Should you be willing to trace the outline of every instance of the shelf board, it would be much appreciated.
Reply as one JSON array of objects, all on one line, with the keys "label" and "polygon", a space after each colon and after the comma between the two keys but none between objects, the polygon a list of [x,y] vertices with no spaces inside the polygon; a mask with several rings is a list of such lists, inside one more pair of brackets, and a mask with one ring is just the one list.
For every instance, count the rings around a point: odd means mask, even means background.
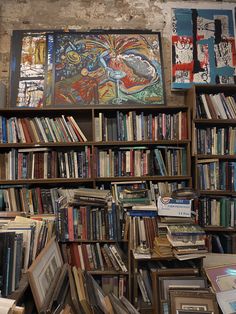
[{"label": "shelf board", "polygon": [[68,142],[44,143],[12,143],[0,144],[0,148],[4,149],[7,148],[33,148],[31,149],[42,147],[71,147],[86,146],[93,145],[94,142],[90,141],[86,141],[88,142],[72,142],[68,143]]},{"label": "shelf board", "polygon": [[203,159],[214,159],[212,158],[217,159],[236,159],[236,154],[232,155],[214,155],[206,154],[208,155],[202,154],[198,154],[194,155],[194,157]]},{"label": "shelf board", "polygon": [[61,185],[64,183],[79,183],[94,182],[94,180],[89,178],[79,178],[81,179],[75,178],[53,178],[49,178],[47,179],[29,179],[11,180],[0,180],[0,185],[18,185],[37,184],[46,184],[44,185],[52,184],[56,184]]},{"label": "shelf board", "polygon": [[135,176],[129,177],[97,177],[96,176],[95,181],[101,182],[99,181],[118,181],[116,182],[123,181],[129,181],[146,180],[165,181],[171,181],[186,180],[190,180],[193,178],[190,176],[143,176],[139,177]]},{"label": "shelf board", "polygon": [[13,211],[0,211],[0,217],[3,218],[13,218],[17,216],[22,216],[26,217],[26,213],[25,212]]},{"label": "shelf board", "polygon": [[236,197],[236,191],[232,191],[226,190],[228,191],[216,190],[199,190],[199,193],[202,194],[206,195],[221,196],[228,196],[235,195]]},{"label": "shelf board", "polygon": [[227,125],[236,124],[236,119],[193,119],[193,122],[196,124],[205,124],[209,125],[207,124],[222,125]]},{"label": "shelf board", "polygon": [[125,243],[129,241],[125,240],[87,240],[89,239],[85,240],[76,239],[72,241],[59,241],[66,244],[75,243],[75,242],[78,243],[102,243],[100,244],[105,243],[115,243],[119,242],[119,243],[123,242]]},{"label": "shelf board", "polygon": [[235,232],[236,230],[236,228],[233,228],[229,227],[229,228],[218,226],[207,226],[203,227],[205,231],[209,231],[222,232]]},{"label": "shelf board", "polygon": [[59,107],[43,107],[39,108],[27,107],[12,107],[4,108],[0,109],[0,113],[25,112],[38,112],[41,114],[42,112],[46,113],[47,112],[51,113],[52,112],[58,112],[59,114],[62,112],[69,112],[73,111],[73,113],[75,113],[81,111],[89,111],[94,110],[98,111],[101,110],[112,111],[119,110],[119,111],[124,109],[127,110],[140,110],[145,111],[151,109],[151,110],[162,111],[176,111],[187,110],[190,108],[186,105],[178,106],[169,106],[156,104],[150,105],[145,105],[141,104],[133,103],[134,104],[129,103],[131,104],[109,105],[103,104],[83,105],[85,106],[76,104],[72,106],[71,105],[66,107],[63,106]]},{"label": "shelf board", "polygon": [[191,142],[190,140],[159,140],[155,141],[151,140],[142,140],[140,141],[114,141],[104,142],[106,141],[100,142],[96,142],[95,141],[94,146],[112,146],[116,145],[121,146],[128,146],[132,145],[137,146],[142,145],[140,146],[147,145],[185,145]]},{"label": "shelf board", "polygon": [[129,275],[129,272],[118,271],[112,270],[103,270],[105,271],[99,270],[91,270],[87,272],[93,275]]}]

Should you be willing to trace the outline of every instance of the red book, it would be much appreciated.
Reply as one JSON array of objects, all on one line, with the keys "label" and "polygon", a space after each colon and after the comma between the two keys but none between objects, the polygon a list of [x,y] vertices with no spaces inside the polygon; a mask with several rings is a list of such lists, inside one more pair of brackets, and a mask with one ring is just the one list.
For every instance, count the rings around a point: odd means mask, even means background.
[{"label": "red book", "polygon": [[182,117],[181,124],[181,140],[185,140],[188,139],[188,132],[187,117],[187,112],[182,112],[181,119]]},{"label": "red book", "polygon": [[70,247],[71,262],[72,266],[76,266],[77,268],[81,268],[80,258],[79,255],[78,248],[78,244],[76,243],[70,243],[69,247]]},{"label": "red book", "polygon": [[68,212],[68,227],[69,241],[74,241],[74,228],[73,213],[73,207],[71,206],[69,206],[67,210]]},{"label": "red book", "polygon": [[26,143],[32,143],[33,141],[30,135],[27,125],[25,121],[25,119],[21,118],[23,119],[19,119],[21,123],[25,137],[26,141]]}]

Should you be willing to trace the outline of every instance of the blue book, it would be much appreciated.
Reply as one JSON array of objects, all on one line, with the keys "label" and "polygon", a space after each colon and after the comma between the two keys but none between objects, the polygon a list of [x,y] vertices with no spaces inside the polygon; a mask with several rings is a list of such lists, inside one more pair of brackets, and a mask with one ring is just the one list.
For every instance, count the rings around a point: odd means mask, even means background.
[{"label": "blue book", "polygon": [[144,210],[132,210],[127,213],[127,214],[132,217],[136,216],[136,217],[140,216],[138,217],[156,217],[157,215],[157,211],[155,210],[156,211]]},{"label": "blue book", "polygon": [[2,117],[2,141],[3,143],[7,143],[7,122],[6,117]]}]

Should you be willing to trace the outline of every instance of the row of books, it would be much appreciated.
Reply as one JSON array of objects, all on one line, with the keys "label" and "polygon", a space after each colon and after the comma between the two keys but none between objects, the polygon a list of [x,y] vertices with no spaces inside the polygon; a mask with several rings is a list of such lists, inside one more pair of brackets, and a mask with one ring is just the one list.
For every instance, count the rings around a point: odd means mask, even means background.
[{"label": "row of books", "polygon": [[234,233],[221,233],[217,234],[211,233],[207,235],[206,241],[207,247],[209,252],[215,253],[230,254],[236,254],[236,234]]},{"label": "row of books", "polygon": [[220,199],[214,198],[205,197],[198,200],[198,223],[202,226],[217,226],[221,227],[230,228],[228,227],[235,228],[236,226],[236,198],[232,198],[222,197]]},{"label": "row of books", "polygon": [[119,215],[119,209],[113,202],[111,206],[106,206],[86,205],[69,206],[58,209],[57,214],[57,226],[58,236],[61,241],[88,240],[121,240],[121,223]]},{"label": "row of books", "polygon": [[125,113],[117,110],[115,117],[111,117],[101,112],[98,117],[95,117],[95,141],[132,141],[153,140],[151,141],[160,140],[184,140],[188,138],[187,128],[187,113],[182,111],[173,114],[157,113],[156,114],[132,111]]},{"label": "row of books", "polygon": [[0,116],[0,143],[46,143],[53,142],[51,143],[70,142],[86,142],[87,138],[86,137],[79,126],[77,121],[71,116],[66,117],[63,115],[60,117],[51,118],[49,117],[38,117],[28,118],[30,117],[23,118],[13,117],[7,118],[3,116]]},{"label": "row of books", "polygon": [[72,265],[81,268],[82,270],[93,271],[111,271],[111,270],[119,272],[128,272],[127,263],[127,257],[126,259],[124,253],[121,249],[117,243],[111,244],[101,244],[97,242],[96,244],[82,243],[83,244],[73,243],[70,244],[70,252],[72,260]]},{"label": "row of books", "polygon": [[39,187],[34,188],[14,186],[12,187],[5,187],[0,190],[0,211],[6,211],[15,212],[13,211],[23,212],[30,215],[41,214],[56,214],[56,202],[60,195],[59,190],[61,189],[55,188],[48,189]]},{"label": "row of books", "polygon": [[197,168],[198,178],[198,187],[202,190],[223,190],[236,191],[236,161],[224,161],[216,159],[205,159],[203,160],[198,160]]},{"label": "row of books", "polygon": [[198,154],[221,154],[219,155],[229,154],[231,155],[236,154],[236,127],[223,127],[215,128],[217,127],[200,128],[196,128],[195,131],[196,144],[196,149]]},{"label": "row of books", "polygon": [[141,147],[125,148],[126,147],[118,149],[98,150],[97,155],[97,176],[100,177],[127,176],[136,176],[159,175],[165,176],[182,175],[187,175],[187,153],[185,148],[179,147],[162,147],[151,150],[146,147],[140,148]]},{"label": "row of books", "polygon": [[66,151],[66,152],[50,150],[46,148],[20,149],[12,149],[8,152],[0,154],[0,164],[5,166],[0,168],[0,179],[6,180],[27,179],[32,179],[63,178],[87,178],[91,176],[91,152],[90,147],[85,146],[83,151]]},{"label": "row of books", "polygon": [[196,106],[197,111],[196,112],[197,118],[218,119],[235,119],[236,117],[236,104],[235,97],[233,96],[227,96],[222,93],[217,93],[219,94],[199,94],[197,97],[197,108]]},{"label": "row of books", "polygon": [[22,275],[32,263],[36,257],[41,251],[52,236],[54,232],[54,218],[45,218],[29,219],[18,216],[13,220],[9,220],[1,221],[0,236],[1,239],[0,244],[1,263],[0,264],[0,288],[2,296],[7,296],[17,289]]},{"label": "row of books", "polygon": [[130,211],[127,213],[126,222],[126,226],[129,230],[129,240],[130,248],[135,252],[139,248],[144,248],[148,249],[150,254],[153,248],[154,244],[154,239],[157,234],[157,223],[158,225],[157,217],[157,212],[147,211]]}]

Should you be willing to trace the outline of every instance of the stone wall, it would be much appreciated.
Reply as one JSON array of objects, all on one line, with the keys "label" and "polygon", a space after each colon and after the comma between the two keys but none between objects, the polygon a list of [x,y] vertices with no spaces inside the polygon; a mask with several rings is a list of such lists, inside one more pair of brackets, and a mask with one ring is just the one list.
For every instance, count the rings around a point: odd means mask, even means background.
[{"label": "stone wall", "polygon": [[170,8],[179,5],[206,7],[207,4],[210,7],[221,8],[227,6],[233,7],[236,0],[232,0],[231,2],[199,1],[166,2],[154,0],[0,0],[0,79],[8,85],[9,76],[10,42],[12,30],[29,29],[75,29],[81,31],[88,31],[92,29],[144,29],[156,31],[161,31],[163,36],[162,40],[163,44],[164,68],[167,99],[167,104],[183,104],[183,94],[171,92],[170,86],[171,78],[170,72],[171,56],[170,33]]}]

